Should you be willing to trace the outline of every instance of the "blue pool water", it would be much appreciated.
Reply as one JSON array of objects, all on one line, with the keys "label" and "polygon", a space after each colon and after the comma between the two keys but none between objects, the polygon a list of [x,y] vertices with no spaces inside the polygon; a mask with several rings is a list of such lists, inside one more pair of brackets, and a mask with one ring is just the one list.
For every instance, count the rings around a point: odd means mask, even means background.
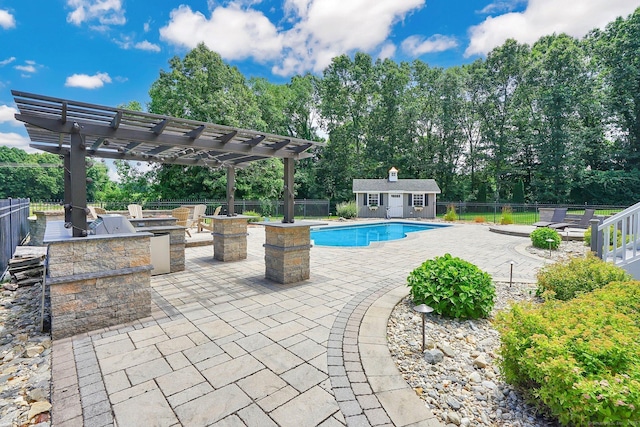
[{"label": "blue pool water", "polygon": [[395,240],[405,238],[407,233],[428,230],[438,228],[448,227],[448,225],[411,223],[405,222],[386,222],[382,223],[363,224],[353,225],[324,227],[311,229],[311,239],[315,245],[326,246],[339,246],[343,247],[354,246],[368,246],[371,242]]}]

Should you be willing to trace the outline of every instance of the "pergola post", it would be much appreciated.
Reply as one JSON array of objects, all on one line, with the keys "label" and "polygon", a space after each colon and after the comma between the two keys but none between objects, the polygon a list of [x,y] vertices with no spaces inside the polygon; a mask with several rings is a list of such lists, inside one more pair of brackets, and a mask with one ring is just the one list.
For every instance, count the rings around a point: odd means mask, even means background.
[{"label": "pergola post", "polygon": [[70,173],[71,189],[71,213],[72,233],[73,237],[85,237],[87,233],[86,209],[87,205],[86,184],[86,148],[84,142],[83,137],[80,133],[80,126],[76,123],[74,123],[71,135],[70,152],[70,165],[69,169]]},{"label": "pergola post", "polygon": [[283,223],[294,223],[294,158],[284,158],[284,216]]},{"label": "pergola post", "polygon": [[227,216],[235,216],[235,168],[231,166],[227,168],[227,186],[226,190],[227,194],[227,203],[228,207],[227,212]]},{"label": "pergola post", "polygon": [[71,174],[70,169],[71,165],[70,158],[70,152],[63,153],[64,181],[64,199],[63,203],[64,209],[64,219],[65,223],[71,223],[71,208],[72,204],[71,187]]}]

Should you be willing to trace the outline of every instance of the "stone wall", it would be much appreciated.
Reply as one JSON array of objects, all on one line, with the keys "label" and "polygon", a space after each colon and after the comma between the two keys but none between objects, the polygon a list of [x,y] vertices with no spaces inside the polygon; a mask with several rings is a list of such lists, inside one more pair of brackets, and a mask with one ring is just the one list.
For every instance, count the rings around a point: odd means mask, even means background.
[{"label": "stone wall", "polygon": [[151,311],[150,264],[150,234],[111,237],[77,238],[49,243],[49,275],[52,321],[52,338],[58,339],[89,331],[124,323],[149,316]]}]

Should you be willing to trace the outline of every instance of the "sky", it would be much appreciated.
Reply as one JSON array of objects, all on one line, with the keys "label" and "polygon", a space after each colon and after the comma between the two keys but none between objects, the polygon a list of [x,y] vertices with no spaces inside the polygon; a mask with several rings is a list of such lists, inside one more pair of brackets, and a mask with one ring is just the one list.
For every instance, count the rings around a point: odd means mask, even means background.
[{"label": "sky", "polygon": [[226,62],[237,67],[247,77],[262,77],[279,84],[289,81],[292,76],[309,72],[321,74],[335,56],[363,51],[375,58],[390,58],[397,61],[420,59],[432,66],[448,67],[473,62],[509,38],[531,44],[544,35],[563,32],[580,38],[593,28],[601,28],[619,16],[628,17],[640,4],[640,0],[234,0],[153,1],[112,0],[0,0],[0,145],[18,147],[33,153],[24,126],[13,117],[17,111],[10,90],[16,90],[115,107],[136,100],[144,106],[149,100],[148,91],[161,70],[169,71],[168,60],[175,56],[181,57],[201,42],[220,54]]}]

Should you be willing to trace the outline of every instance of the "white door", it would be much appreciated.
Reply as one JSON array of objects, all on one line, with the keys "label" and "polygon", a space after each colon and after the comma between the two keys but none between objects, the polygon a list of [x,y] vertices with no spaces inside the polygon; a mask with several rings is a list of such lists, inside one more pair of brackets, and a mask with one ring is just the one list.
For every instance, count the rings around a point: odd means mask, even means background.
[{"label": "white door", "polygon": [[398,194],[390,193],[389,195],[388,208],[389,208],[388,213],[389,218],[403,218],[403,199],[402,194]]}]

